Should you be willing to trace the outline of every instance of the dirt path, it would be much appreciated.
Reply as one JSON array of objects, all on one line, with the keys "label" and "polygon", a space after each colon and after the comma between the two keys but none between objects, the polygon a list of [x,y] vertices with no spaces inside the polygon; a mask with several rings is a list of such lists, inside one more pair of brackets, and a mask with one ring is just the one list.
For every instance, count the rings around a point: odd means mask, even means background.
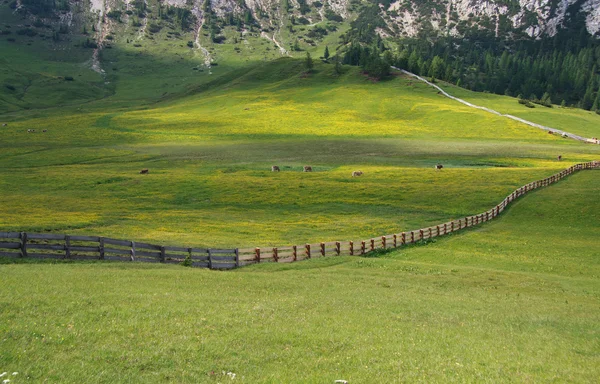
[{"label": "dirt path", "polygon": [[577,140],[587,142],[592,142],[592,139],[585,138],[581,136],[553,128],[534,123],[512,115],[501,113],[492,109],[476,105],[456,97],[449,94],[440,87],[415,74],[399,68],[391,66],[392,68],[417,79],[435,88],[443,95],[451,99],[473,108],[478,109],[503,117],[518,121],[527,125],[547,131],[551,131],[566,137]]},{"label": "dirt path", "polygon": [[204,56],[204,62],[205,66],[209,69],[211,68],[211,62],[212,62],[210,54],[208,50],[200,45],[200,37],[202,29],[202,27],[204,23],[203,17],[200,21],[199,26],[197,30],[195,39],[194,44],[197,50],[200,50]]},{"label": "dirt path", "polygon": [[290,56],[288,52],[275,38],[275,34],[271,37],[265,32],[261,32],[261,37],[262,37],[274,43],[279,49],[281,54],[284,55]]}]

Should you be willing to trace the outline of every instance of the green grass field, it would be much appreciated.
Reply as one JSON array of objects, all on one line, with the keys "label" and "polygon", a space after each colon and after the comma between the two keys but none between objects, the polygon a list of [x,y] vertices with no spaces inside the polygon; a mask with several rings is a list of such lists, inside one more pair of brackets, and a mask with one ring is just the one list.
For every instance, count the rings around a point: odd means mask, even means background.
[{"label": "green grass field", "polygon": [[[320,383],[343,379],[353,383],[426,382],[595,382],[600,373],[599,290],[600,263],[597,240],[600,205],[596,197],[600,191],[599,171],[584,171],[520,199],[497,220],[472,230],[441,239],[427,245],[407,248],[376,258],[345,257],[316,259],[292,264],[262,264],[226,273],[172,266],[113,263],[25,263],[0,265],[3,288],[0,293],[0,371],[20,372],[12,382],[228,382],[269,383],[294,382]],[[226,372],[236,373],[234,381]]]},{"label": "green grass field", "polygon": [[[199,71],[203,58],[185,45],[188,35],[167,43],[166,28],[157,39],[137,38],[138,31],[123,25],[111,49],[103,50],[104,77],[81,63],[92,51],[62,43],[36,62],[36,52],[49,48],[47,40],[0,41],[0,83],[16,86],[0,95],[0,139],[0,231],[26,231],[97,235],[172,245],[223,247],[278,246],[307,242],[358,239],[423,227],[487,210],[519,186],[550,175],[575,163],[600,159],[600,146],[580,144],[449,100],[422,83],[400,76],[376,84],[352,67],[336,77],[332,66],[318,62],[314,72],[306,76],[301,59],[279,59],[275,48],[254,35],[235,43],[233,31],[225,30],[228,41],[217,48],[200,37],[219,65]],[[369,258],[334,257],[289,264],[266,263],[224,273],[176,266],[113,263],[0,261],[0,372],[20,372],[10,382],[301,382],[320,383],[343,379],[353,383],[423,382],[593,382],[599,375],[599,250],[598,246],[600,171],[584,171],[517,201],[497,221],[432,242]],[[520,110],[516,100],[451,88],[451,93],[476,103],[585,136],[600,136],[600,116],[573,109]],[[318,56],[322,47],[302,46]],[[314,173],[302,173],[302,165],[313,165]],[[358,179],[350,176],[358,168],[366,173]],[[272,174],[270,165],[280,165],[282,172]],[[438,161],[445,165],[441,172],[433,171]],[[333,43],[340,31],[326,38]]]},{"label": "green grass field", "polygon": [[[351,67],[340,78],[334,75],[332,65],[319,64],[314,74],[304,76],[301,60],[283,59],[268,64],[237,70],[187,92],[187,96],[136,108],[118,108],[118,95],[79,106],[7,114],[9,126],[1,128],[0,183],[2,212],[0,230],[67,232],[199,246],[280,246],[295,243],[363,238],[425,226],[489,209],[515,188],[576,163],[599,158],[600,148],[548,135],[539,130],[465,106],[442,97],[425,85],[401,77],[375,84]],[[313,165],[315,173],[301,173],[302,165]],[[366,172],[362,178],[349,177],[356,168]],[[438,161],[445,165],[443,172],[435,172],[433,167]],[[283,171],[273,174],[270,169],[276,163]],[[150,168],[150,175],[139,175],[141,168]],[[554,160],[559,153],[565,161]]]}]

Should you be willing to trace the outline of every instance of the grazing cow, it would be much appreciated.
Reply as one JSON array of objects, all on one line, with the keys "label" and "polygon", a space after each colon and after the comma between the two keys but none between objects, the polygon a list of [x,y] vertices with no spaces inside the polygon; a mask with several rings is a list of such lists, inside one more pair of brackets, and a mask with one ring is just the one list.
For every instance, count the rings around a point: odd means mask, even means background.
[{"label": "grazing cow", "polygon": [[442,169],[443,167],[443,165],[441,164],[436,164],[435,167],[436,171],[438,171]]},{"label": "grazing cow", "polygon": [[140,174],[147,174],[149,173],[149,169],[142,169],[140,172]]},{"label": "grazing cow", "polygon": [[279,166],[274,165],[273,167],[272,165],[272,172],[279,172],[280,170]]},{"label": "grazing cow", "polygon": [[44,133],[48,131],[46,130],[45,128],[43,131]]},{"label": "grazing cow", "polygon": [[555,132],[550,130],[548,132],[549,134],[553,134]]},{"label": "grazing cow", "polygon": [[359,170],[360,171],[353,171],[352,173],[352,177],[357,177],[363,175],[363,172]]},{"label": "grazing cow", "polygon": [[30,133],[35,133],[35,129],[28,129],[27,132]]},{"label": "grazing cow", "polygon": [[2,126],[5,127],[7,126],[7,123],[3,123]]},{"label": "grazing cow", "polygon": [[313,168],[312,170],[312,166],[304,166],[303,168],[303,172],[312,172]]},{"label": "grazing cow", "polygon": [[558,155],[557,160],[560,161],[562,160],[562,155]]},{"label": "grazing cow", "polygon": [[566,133],[562,133],[562,137],[565,138],[569,137],[568,136],[568,134]]}]

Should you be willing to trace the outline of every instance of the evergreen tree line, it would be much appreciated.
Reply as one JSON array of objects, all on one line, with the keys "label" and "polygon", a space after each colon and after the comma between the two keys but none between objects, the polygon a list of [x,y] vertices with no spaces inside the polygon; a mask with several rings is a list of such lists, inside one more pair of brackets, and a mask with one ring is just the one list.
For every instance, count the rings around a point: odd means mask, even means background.
[{"label": "evergreen tree line", "polygon": [[395,59],[389,50],[386,50],[382,43],[371,46],[365,46],[358,43],[352,43],[345,52],[341,60],[343,64],[357,66],[359,66],[372,77],[380,80],[386,77],[390,74],[390,66],[395,63]]},{"label": "evergreen tree line", "polygon": [[600,43],[590,39],[583,48],[573,44],[558,46],[549,44],[547,40],[528,42],[524,41],[511,46],[504,42],[487,41],[484,45],[481,41],[462,41],[446,38],[432,44],[420,41],[405,41],[393,61],[399,67],[420,75],[444,80],[474,91],[485,91],[533,100],[548,100],[555,104],[573,105],[588,110],[600,110]]}]

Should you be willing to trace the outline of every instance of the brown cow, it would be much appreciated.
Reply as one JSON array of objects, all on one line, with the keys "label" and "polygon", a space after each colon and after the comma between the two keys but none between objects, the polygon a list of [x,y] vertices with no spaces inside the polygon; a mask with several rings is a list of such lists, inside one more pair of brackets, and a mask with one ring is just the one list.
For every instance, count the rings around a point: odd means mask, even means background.
[{"label": "brown cow", "polygon": [[312,166],[304,166],[303,168],[303,172],[312,172],[313,168],[312,170]]},{"label": "brown cow", "polygon": [[562,155],[558,155],[557,160],[560,161],[562,160]]},{"label": "brown cow", "polygon": [[142,169],[140,172],[140,174],[147,174],[149,173],[149,169]]},{"label": "brown cow", "polygon": [[436,172],[437,171],[438,171],[442,169],[443,167],[443,165],[442,164],[439,164],[435,165]]},{"label": "brown cow", "polygon": [[359,170],[360,171],[353,171],[352,173],[352,177],[358,177],[364,174],[363,173],[363,172]]},{"label": "brown cow", "polygon": [[280,171],[280,167],[279,166],[273,165],[272,168],[272,172],[278,172]]}]

